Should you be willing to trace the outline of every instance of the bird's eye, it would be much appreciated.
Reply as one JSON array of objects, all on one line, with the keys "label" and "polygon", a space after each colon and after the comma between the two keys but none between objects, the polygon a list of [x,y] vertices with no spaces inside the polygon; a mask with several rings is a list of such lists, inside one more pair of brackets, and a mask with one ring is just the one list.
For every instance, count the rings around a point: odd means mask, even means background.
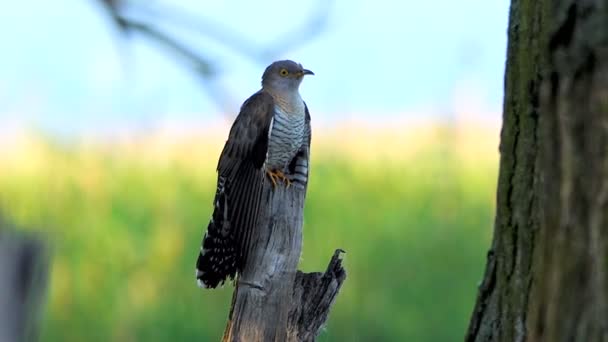
[{"label": "bird's eye", "polygon": [[283,68],[284,69],[281,69],[279,73],[280,73],[281,76],[286,76],[288,75],[288,71],[287,70]]}]

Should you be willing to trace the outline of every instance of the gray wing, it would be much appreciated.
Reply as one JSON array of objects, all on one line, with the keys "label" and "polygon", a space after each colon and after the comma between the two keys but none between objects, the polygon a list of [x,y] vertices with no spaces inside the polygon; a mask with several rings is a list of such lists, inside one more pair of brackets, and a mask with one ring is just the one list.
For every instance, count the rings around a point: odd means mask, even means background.
[{"label": "gray wing", "polygon": [[241,271],[245,261],[251,235],[255,227],[260,205],[265,178],[263,167],[267,154],[270,123],[274,114],[274,103],[272,97],[267,93],[260,91],[249,98],[243,105],[231,129],[217,166],[218,181],[214,204],[214,211],[203,240],[201,251],[197,260],[197,278],[201,286],[214,288],[228,277],[233,278],[237,271]]},{"label": "gray wing", "polygon": [[217,169],[219,175],[229,176],[235,169],[244,164],[252,164],[255,168],[260,169],[265,162],[267,151],[270,125],[274,112],[274,102],[272,96],[262,91],[260,91],[245,101],[230,131],[228,139],[220,156]]}]

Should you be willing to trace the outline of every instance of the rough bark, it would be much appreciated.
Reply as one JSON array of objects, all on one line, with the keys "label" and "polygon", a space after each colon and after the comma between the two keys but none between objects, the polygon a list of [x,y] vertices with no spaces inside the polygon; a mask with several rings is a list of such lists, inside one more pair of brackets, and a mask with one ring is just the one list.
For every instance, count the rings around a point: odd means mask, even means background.
[{"label": "rough bark", "polygon": [[228,323],[224,336],[224,341],[313,341],[327,317],[330,308],[345,278],[338,251],[334,255],[326,273],[322,275],[318,273],[304,274],[297,270],[302,244],[302,230],[305,189],[293,186],[288,189],[280,185],[274,191],[269,184],[264,191],[263,203],[267,204],[261,214],[256,233],[252,242],[247,263],[237,282]]},{"label": "rough bark", "polygon": [[545,56],[542,49],[545,23],[543,7],[546,1],[522,0],[513,0],[510,8],[509,39],[505,77],[505,96],[500,148],[500,166],[497,193],[497,208],[492,246],[488,253],[486,271],[478,293],[477,301],[466,338],[467,341],[523,341],[525,337],[525,326],[529,287],[531,282],[531,268],[535,237],[538,228],[537,197],[533,190],[535,186],[536,160],[538,151],[537,130],[539,113],[538,98]]},{"label": "rough bark", "polygon": [[548,75],[543,83],[541,95],[540,144],[539,175],[540,231],[534,259],[535,280],[532,287],[528,319],[529,339],[536,341],[608,341],[608,69],[608,1],[554,0],[552,8],[553,23],[548,45],[549,57]]},{"label": "rough bark", "polygon": [[34,341],[38,339],[39,327],[41,319],[41,309],[46,289],[48,270],[48,257],[42,242],[32,237],[6,231],[0,221],[0,341]]},{"label": "rough bark", "polygon": [[509,40],[505,78],[505,99],[500,151],[501,155],[494,237],[474,311],[466,337],[466,341],[602,341],[607,339],[608,316],[606,299],[608,294],[607,264],[608,232],[608,95],[608,1],[545,0],[539,1],[512,0],[509,27]]}]

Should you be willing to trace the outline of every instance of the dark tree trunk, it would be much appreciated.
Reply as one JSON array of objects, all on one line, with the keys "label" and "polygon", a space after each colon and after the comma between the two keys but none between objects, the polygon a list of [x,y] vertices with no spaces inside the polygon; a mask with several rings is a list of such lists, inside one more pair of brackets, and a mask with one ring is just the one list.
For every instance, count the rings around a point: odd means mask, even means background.
[{"label": "dark tree trunk", "polygon": [[494,237],[466,341],[608,341],[608,11],[608,0],[512,0],[510,15],[503,123],[500,151],[501,155]]}]

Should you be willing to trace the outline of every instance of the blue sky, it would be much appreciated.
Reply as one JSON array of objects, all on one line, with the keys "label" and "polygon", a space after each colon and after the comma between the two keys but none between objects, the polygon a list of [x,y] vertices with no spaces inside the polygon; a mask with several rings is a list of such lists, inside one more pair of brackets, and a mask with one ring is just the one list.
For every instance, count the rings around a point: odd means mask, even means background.
[{"label": "blue sky", "polygon": [[[333,120],[356,115],[369,119],[420,112],[448,113],[454,101],[464,90],[491,112],[498,113],[501,107],[508,10],[508,0],[493,1],[483,0],[390,1],[336,0],[330,5],[327,26],[312,39],[291,42],[291,48],[275,58],[293,58],[317,74],[304,82],[301,91],[312,110]],[[4,3],[0,16],[0,123],[25,122],[52,132],[67,134],[95,128],[127,125],[144,127],[158,122],[221,119],[223,110],[194,76],[162,49],[140,37],[124,40],[117,36],[95,1],[72,0],[30,1]],[[162,7],[175,6],[209,23],[228,28],[242,37],[252,46],[263,48],[303,22],[316,7],[318,1],[285,2],[272,0],[250,1],[241,0],[207,1],[150,2]],[[207,36],[171,29],[217,65],[222,73],[217,82],[231,95],[227,110],[234,113],[245,98],[258,89],[261,72],[270,61],[251,60]]]}]

